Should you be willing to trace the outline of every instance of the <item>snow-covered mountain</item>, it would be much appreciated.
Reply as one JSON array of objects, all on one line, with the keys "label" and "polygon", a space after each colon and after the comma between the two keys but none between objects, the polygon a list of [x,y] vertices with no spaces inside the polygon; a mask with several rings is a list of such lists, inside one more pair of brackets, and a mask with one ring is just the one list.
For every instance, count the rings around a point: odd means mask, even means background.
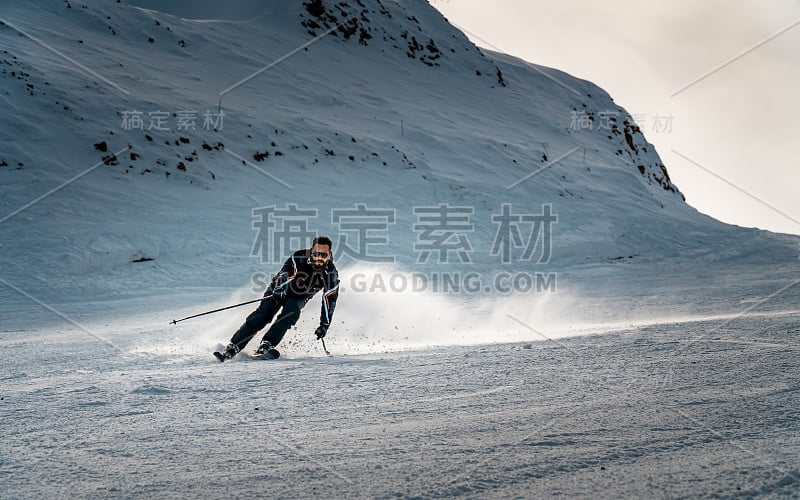
[{"label": "snow-covered mountain", "polygon": [[[482,272],[497,267],[497,258],[489,255],[497,229],[490,219],[507,202],[514,211],[529,212],[551,203],[558,220],[553,236],[552,266],[634,259],[662,262],[665,257],[702,256],[709,259],[787,246],[781,237],[722,225],[690,208],[669,178],[666,167],[627,113],[601,89],[563,73],[478,49],[425,1],[187,2],[82,2],[54,1],[6,4],[0,34],[4,116],[1,123],[2,209],[5,216],[103,160],[103,165],[4,222],[3,275],[78,293],[99,273],[121,272],[127,284],[142,279],[141,286],[241,284],[241,262],[253,266],[253,208],[291,204],[318,210],[312,226],[323,234],[342,232],[329,218],[331,209],[365,206],[397,210],[388,238],[399,267],[415,267],[413,207],[447,205],[472,207],[471,260]],[[330,30],[330,34],[282,60],[283,56]],[[155,267],[130,265],[141,257],[155,259]]]},{"label": "snow-covered mountain", "polygon": [[[692,209],[669,178],[666,166],[624,109],[599,87],[559,71],[479,49],[425,1],[270,2],[239,0],[230,2],[54,1],[6,4],[0,28],[0,96],[6,111],[0,124],[0,230],[3,234],[0,273],[8,283],[0,292],[12,305],[31,303],[19,290],[49,302],[80,302],[172,293],[176,290],[211,290],[204,300],[217,303],[254,294],[291,249],[306,245],[308,237],[281,238],[280,229],[335,235],[344,291],[386,290],[394,277],[407,293],[415,276],[427,280],[423,292],[437,292],[436,280],[455,279],[461,292],[476,275],[481,283],[464,299],[483,304],[474,310],[497,310],[497,301],[548,302],[550,311],[570,310],[570,321],[576,321],[575,302],[590,310],[584,297],[641,296],[643,291],[614,276],[652,272],[677,278],[699,266],[707,270],[757,264],[779,273],[797,263],[797,238],[724,225]],[[356,310],[378,310],[405,326],[392,301],[363,293],[346,301]],[[427,323],[453,304],[413,292],[408,298]],[[526,273],[517,294],[497,293],[496,277],[512,277]],[[268,211],[294,208],[300,212],[280,220]],[[363,331],[374,318],[353,319],[353,330]],[[442,320],[448,330],[459,330],[451,318]],[[718,286],[719,278],[706,278],[708,286]],[[554,309],[555,299],[569,305]]]}]

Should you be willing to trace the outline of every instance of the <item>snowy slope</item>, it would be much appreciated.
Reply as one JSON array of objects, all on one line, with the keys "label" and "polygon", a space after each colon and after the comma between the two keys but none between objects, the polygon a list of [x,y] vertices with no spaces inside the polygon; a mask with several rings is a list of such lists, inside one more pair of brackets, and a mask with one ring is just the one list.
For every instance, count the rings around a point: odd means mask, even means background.
[{"label": "snowy slope", "polygon": [[[724,226],[693,211],[670,182],[655,150],[630,125],[625,132],[627,114],[596,86],[559,72],[492,54],[483,55],[424,2],[351,4],[344,13],[358,15],[358,30],[369,30],[369,40],[329,36],[222,96],[224,127],[216,132],[202,127],[202,113],[216,110],[221,92],[307,41],[331,24],[316,18],[298,2],[236,2],[236,8],[174,4],[172,15],[123,3],[75,3],[56,1],[11,5],[5,16],[26,33],[46,25],[37,38],[89,67],[114,85],[91,76],[8,26],[3,27],[3,101],[10,111],[2,121],[3,211],[8,214],[117,151],[129,147],[113,165],[102,166],[56,194],[3,223],[3,229],[13,234],[5,248],[4,275],[19,278],[42,272],[64,274],[63,288],[72,292],[92,281],[96,271],[118,271],[149,286],[235,284],[242,268],[226,274],[236,256],[247,257],[255,234],[251,225],[253,207],[294,203],[319,210],[318,230],[334,233],[327,216],[331,208],[353,207],[355,203],[398,210],[389,238],[401,264],[411,266],[417,258],[412,248],[414,217],[409,207],[447,203],[475,207],[474,261],[484,267],[497,265],[487,254],[495,232],[489,218],[504,202],[529,210],[551,202],[559,218],[552,262],[564,265],[633,256],[660,261],[666,256],[725,256],[735,241],[739,253],[773,244],[777,238]],[[170,130],[123,130],[124,113],[197,111],[196,131],[176,131],[176,116],[166,119]],[[573,111],[596,113],[618,111],[617,131],[569,130]],[[128,270],[130,262],[143,256],[157,259],[158,270]],[[574,153],[527,180],[518,181],[575,148]],[[252,162],[291,188],[238,161],[234,154]],[[304,27],[310,20],[322,26],[315,30]],[[186,19],[191,11],[205,19]],[[328,9],[340,21],[338,8]],[[94,149],[105,142],[106,153]],[[261,162],[253,157],[269,153]]]},{"label": "snowy slope", "polygon": [[[329,345],[335,356],[293,356],[273,362],[251,361],[241,356],[223,365],[211,361],[200,338],[161,325],[126,322],[124,314],[112,315],[88,305],[76,311],[81,319],[107,318],[102,334],[112,336],[114,345],[97,344],[81,334],[66,335],[63,328],[4,333],[0,340],[7,361],[2,370],[0,425],[5,441],[0,453],[0,492],[4,498],[231,497],[258,498],[543,498],[699,497],[794,498],[800,490],[798,459],[798,374],[797,313],[700,319],[622,328],[606,334],[559,340],[344,356],[339,332],[331,334]],[[771,294],[783,281],[751,275],[728,293],[735,299]],[[797,290],[770,305],[782,311],[797,305]],[[708,292],[687,290],[690,298],[703,302]],[[40,310],[27,316],[41,325],[47,311]],[[128,300],[128,308],[139,309],[143,304]]]},{"label": "snowy slope", "polygon": [[[396,218],[382,233],[389,245],[373,247],[379,256],[395,256],[395,263],[375,267],[342,254],[337,260],[345,278],[344,289],[356,289],[355,276],[394,273],[475,272],[488,283],[501,272],[559,272],[558,293],[516,298],[523,301],[565,302],[564,309],[573,307],[569,291],[584,288],[588,278],[573,273],[580,269],[664,266],[753,264],[796,263],[797,239],[723,225],[691,209],[669,179],[656,152],[607,94],[589,82],[501,55],[481,52],[425,2],[346,2],[320,9],[318,2],[172,2],[166,11],[153,10],[160,2],[42,2],[9,5],[4,13],[1,94],[8,111],[0,124],[0,170],[3,243],[0,276],[45,302],[86,301],[223,287],[223,304],[231,291],[250,298],[261,273],[272,273],[282,254],[265,263],[252,254],[257,236],[253,209],[292,204],[317,211],[308,229],[333,235],[347,233],[331,222],[332,209],[365,207],[394,210]],[[442,204],[472,209],[469,263],[452,254],[446,265],[433,258],[418,264],[415,208]],[[498,227],[492,220],[509,203],[515,213],[539,213],[547,203],[558,218],[552,233],[553,251],[547,263],[520,260],[522,248],[513,248],[511,263],[491,254]],[[285,60],[281,58],[353,14],[358,25],[348,24]],[[392,300],[361,295],[349,303],[392,313]],[[179,130],[177,112],[195,111],[195,130]],[[30,304],[29,299],[5,285],[0,293],[13,304]],[[226,113],[219,130],[204,126],[204,113]],[[576,112],[599,123],[591,130],[572,126]],[[21,212],[32,201],[81,173],[86,174]],[[142,131],[125,123],[133,112],[143,113]],[[166,113],[163,130],[154,129],[151,114]],[[410,294],[424,304],[449,298]],[[483,305],[496,310],[495,300],[512,300],[488,294]],[[603,114],[615,113],[606,130],[598,129]],[[358,234],[350,233],[350,246],[358,247]],[[278,64],[241,83],[277,60]]]},{"label": "snowy slope", "polygon": [[[798,238],[724,225],[687,206],[657,153],[605,90],[556,70],[476,48],[423,0],[269,1],[48,0],[2,3],[0,31],[0,342],[6,357],[1,427],[8,443],[0,455],[0,497],[174,495],[176,486],[188,497],[223,496],[219,482],[235,481],[242,496],[261,495],[265,480],[279,476],[285,496],[482,496],[607,495],[790,495],[797,491],[797,420],[785,414],[797,409]],[[253,253],[258,234],[254,209],[291,205],[317,211],[308,221],[310,231],[358,238],[334,222],[331,210],[358,206],[395,211],[374,253],[397,258],[391,263],[374,263],[337,255],[344,288],[327,344],[337,357],[325,360],[310,334],[317,320],[316,300],[284,343],[282,362],[211,364],[210,350],[227,340],[249,310],[244,308],[171,326],[169,320],[256,297],[286,252],[267,263]],[[362,291],[360,285],[391,277],[406,279],[472,273],[488,283],[503,273],[556,273],[557,289],[541,292],[456,294],[414,289]],[[415,208],[443,204],[472,209],[469,260],[418,262]],[[516,247],[509,263],[491,254],[497,227],[492,221],[506,203],[517,213],[537,213],[548,203],[557,216],[549,261],[524,260]],[[213,446],[238,423],[241,433],[227,449]],[[194,130],[179,130],[178,113],[195,112]],[[725,426],[722,438],[684,415]],[[203,115],[222,110],[224,122],[206,128]],[[162,114],[168,130],[150,129],[151,115]],[[127,126],[136,112],[144,115],[143,129]],[[539,424],[554,430],[529,441]],[[766,423],[757,433],[745,433],[759,419]],[[574,127],[578,115],[592,126]],[[736,455],[738,445],[756,454]],[[486,356],[474,358],[476,343]]]}]

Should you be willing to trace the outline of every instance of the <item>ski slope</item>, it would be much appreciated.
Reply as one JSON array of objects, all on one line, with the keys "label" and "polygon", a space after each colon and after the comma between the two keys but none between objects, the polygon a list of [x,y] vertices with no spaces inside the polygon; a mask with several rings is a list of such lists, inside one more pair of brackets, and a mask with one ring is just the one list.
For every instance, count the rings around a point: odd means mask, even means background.
[{"label": "ski slope", "polygon": [[[347,339],[332,333],[327,344],[334,357],[326,358],[318,346],[292,347],[277,361],[259,361],[240,356],[223,365],[210,358],[199,326],[178,332],[165,323],[144,328],[119,318],[100,332],[113,334],[113,345],[94,344],[79,332],[59,327],[3,334],[4,366],[2,488],[5,498],[60,497],[209,497],[504,498],[564,496],[575,497],[794,497],[798,490],[796,413],[798,358],[796,291],[772,303],[771,314],[745,314],[732,318],[692,319],[615,329],[588,335],[518,342],[349,354]],[[774,278],[741,293],[763,295],[782,282]],[[32,311],[33,322],[45,321],[44,313]],[[85,318],[110,317],[85,310]]]},{"label": "ski slope", "polygon": [[[607,91],[570,75],[476,47],[423,0],[320,2],[228,1],[48,1],[4,4],[0,21],[0,235],[0,340],[5,358],[0,416],[5,445],[0,452],[0,497],[61,497],[445,497],[794,496],[798,495],[797,352],[800,238],[722,224],[688,205],[653,147]],[[258,210],[294,206],[311,211],[306,230],[335,237],[339,271],[343,289],[327,342],[335,357],[326,358],[314,339],[319,299],[315,299],[281,346],[282,358],[273,363],[237,358],[221,366],[211,355],[245,319],[250,306],[171,325],[175,319],[261,296],[264,277],[275,272],[288,252],[265,257]],[[548,258],[525,259],[522,246],[514,246],[507,261],[492,253],[505,204],[515,213],[538,214],[548,205],[556,215]],[[419,210],[444,206],[469,210],[469,252],[420,259]],[[367,255],[356,255],[362,234],[337,223],[335,212],[363,207],[391,212]],[[498,277],[545,276],[548,288],[500,289]],[[474,278],[481,285],[472,291],[435,290],[432,277]],[[194,112],[195,127],[180,128],[179,115]],[[419,291],[410,285],[420,277],[431,280]],[[138,113],[145,121],[140,129],[129,120]],[[288,247],[308,244],[296,237]]]}]

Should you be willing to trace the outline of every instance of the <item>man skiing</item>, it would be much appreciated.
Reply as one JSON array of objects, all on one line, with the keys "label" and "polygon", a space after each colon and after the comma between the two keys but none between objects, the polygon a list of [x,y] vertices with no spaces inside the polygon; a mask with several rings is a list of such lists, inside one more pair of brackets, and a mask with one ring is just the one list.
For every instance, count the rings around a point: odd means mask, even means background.
[{"label": "man skiing", "polygon": [[317,236],[312,242],[311,248],[298,250],[288,258],[281,269],[273,278],[258,308],[247,317],[245,322],[234,334],[225,350],[213,353],[221,362],[233,358],[262,329],[271,322],[280,309],[280,315],[265,334],[255,354],[266,359],[276,359],[280,354],[275,348],[281,341],[286,331],[296,323],[305,304],[320,290],[324,290],[320,323],[315,333],[318,339],[324,338],[330,325],[338,296],[339,282],[337,270],[332,260],[332,242],[327,236]]}]

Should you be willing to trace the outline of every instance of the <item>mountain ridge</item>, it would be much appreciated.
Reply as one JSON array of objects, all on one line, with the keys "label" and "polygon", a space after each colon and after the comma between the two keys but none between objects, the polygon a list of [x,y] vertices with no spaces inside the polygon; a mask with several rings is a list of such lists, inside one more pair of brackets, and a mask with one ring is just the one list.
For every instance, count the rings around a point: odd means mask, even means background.
[{"label": "mountain ridge", "polygon": [[[4,19],[53,48],[58,47],[102,78],[96,78],[10,26],[0,26],[2,101],[13,110],[2,123],[0,150],[3,214],[9,214],[94,165],[98,167],[55,194],[15,215],[0,228],[13,233],[3,251],[12,258],[4,264],[12,276],[43,275],[45,269],[75,283],[115,268],[136,275],[146,269],[143,283],[178,282],[185,273],[202,283],[234,283],[243,270],[259,265],[252,257],[254,208],[298,203],[318,211],[313,230],[334,234],[342,229],[329,218],[332,209],[359,205],[396,210],[396,223],[387,229],[401,267],[424,267],[411,247],[415,237],[413,206],[471,206],[474,229],[468,234],[475,252],[469,265],[491,270],[502,266],[489,253],[497,229],[490,221],[506,203],[530,213],[549,203],[559,215],[552,259],[544,267],[562,269],[578,264],[623,261],[660,262],[675,258],[723,259],[765,251],[788,259],[795,244],[791,238],[723,225],[687,206],[658,155],[626,111],[598,86],[562,72],[477,48],[426,2],[319,2],[291,3],[233,2],[234,15],[251,14],[244,20],[189,19],[150,9],[146,0],[124,3],[51,1],[10,8]],[[180,111],[194,111],[195,129],[180,130]],[[333,27],[334,31],[283,61],[279,59]],[[332,23],[354,13],[359,23],[342,26],[349,39]],[[334,20],[308,12],[313,3],[336,13]],[[152,267],[134,269],[130,263],[145,256],[156,260]],[[144,120],[140,128],[124,126],[136,112]],[[168,130],[152,129],[154,114],[168,124]],[[190,3],[213,16],[213,2]],[[576,117],[587,120],[592,129],[571,126]],[[215,269],[207,276],[191,272],[204,265]],[[224,255],[239,255],[228,269]],[[359,41],[362,28],[372,36]]]}]

